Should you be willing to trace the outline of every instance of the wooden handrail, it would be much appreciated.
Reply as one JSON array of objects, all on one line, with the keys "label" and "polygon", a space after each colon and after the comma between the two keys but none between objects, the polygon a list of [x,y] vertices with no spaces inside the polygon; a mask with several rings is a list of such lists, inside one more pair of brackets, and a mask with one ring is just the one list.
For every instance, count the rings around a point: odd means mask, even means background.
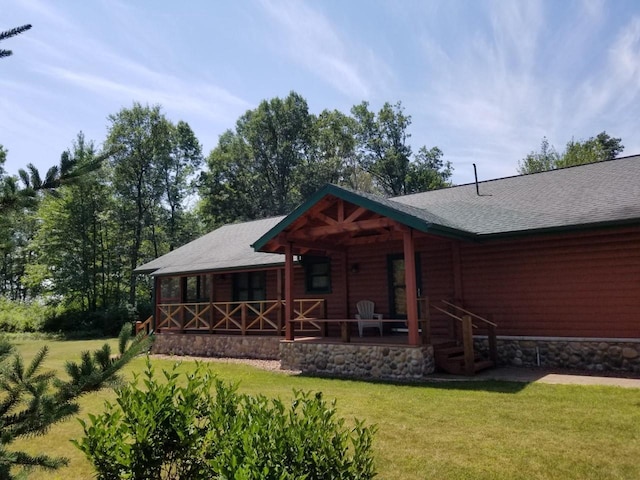
[{"label": "wooden handrail", "polygon": [[465,315],[462,319],[462,334],[464,358],[464,370],[466,375],[470,376],[474,374],[475,368],[475,359],[473,335],[473,325],[470,315]]},{"label": "wooden handrail", "polygon": [[[431,307],[455,319],[461,322],[463,322],[463,317],[459,317],[435,305],[431,304]],[[472,323],[472,327],[474,328],[478,328],[478,326]]]},{"label": "wooden handrail", "polygon": [[142,331],[143,331],[147,334],[151,333],[150,332],[151,327],[151,323],[153,319],[153,316],[149,316],[145,321],[136,321],[135,326],[135,331],[136,335]]},{"label": "wooden handrail", "polygon": [[[447,305],[455,308],[475,318],[495,327],[497,327],[497,324],[486,319],[476,314],[443,299],[442,298],[441,302]],[[433,307],[436,308],[438,307]]]},{"label": "wooden handrail", "polygon": [[466,314],[461,318],[435,305],[432,305],[433,308],[459,321],[463,324],[462,332],[462,336],[464,351],[464,357],[465,373],[471,376],[474,372],[474,349],[472,328],[479,328],[471,322],[472,317],[485,323],[488,330],[488,334],[487,338],[488,342],[489,358],[496,364],[498,360],[497,345],[497,337],[496,332],[497,324],[491,321],[465,309],[451,302],[442,299],[441,302],[446,305]]}]

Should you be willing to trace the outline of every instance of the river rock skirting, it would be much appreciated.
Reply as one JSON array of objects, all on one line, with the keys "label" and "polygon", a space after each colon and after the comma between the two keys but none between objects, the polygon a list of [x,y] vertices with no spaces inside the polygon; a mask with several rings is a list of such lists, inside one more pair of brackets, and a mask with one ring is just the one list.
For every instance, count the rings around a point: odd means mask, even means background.
[{"label": "river rock skirting", "polygon": [[152,352],[158,354],[185,355],[209,357],[222,357],[264,359],[278,359],[281,337],[257,336],[243,336],[200,334],[163,333],[155,335]]},{"label": "river rock skirting", "polygon": [[434,371],[433,346],[375,345],[360,345],[340,343],[329,343],[295,342],[282,341],[280,345],[281,368],[291,370],[300,370],[304,373],[323,376],[371,379],[410,381],[419,380]]},{"label": "river rock skirting", "polygon": [[[620,339],[547,338],[543,337],[497,337],[498,365],[505,365],[531,367],[566,368],[598,372],[611,371],[640,373],[640,341]],[[481,352],[488,352],[488,343],[486,338],[476,337],[474,341],[476,349]]]}]

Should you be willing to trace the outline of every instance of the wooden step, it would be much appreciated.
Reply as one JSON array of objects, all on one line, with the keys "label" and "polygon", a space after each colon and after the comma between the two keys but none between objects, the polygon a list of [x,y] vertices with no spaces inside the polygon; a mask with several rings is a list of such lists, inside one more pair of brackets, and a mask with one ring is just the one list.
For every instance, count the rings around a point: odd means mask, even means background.
[{"label": "wooden step", "polygon": [[[436,357],[436,366],[445,372],[457,375],[465,375],[466,373],[465,368],[464,355],[456,355],[458,356],[442,357]],[[473,373],[476,373],[480,371],[494,366],[494,361],[483,359],[476,359],[473,366]]]},{"label": "wooden step", "polygon": [[477,361],[474,363],[474,373],[490,368],[494,367],[494,362],[491,360],[486,359],[482,359]]},{"label": "wooden step", "polygon": [[457,346],[449,346],[441,348],[439,347],[434,350],[434,356],[441,358],[446,358],[459,355],[464,353],[464,348],[461,346]]}]

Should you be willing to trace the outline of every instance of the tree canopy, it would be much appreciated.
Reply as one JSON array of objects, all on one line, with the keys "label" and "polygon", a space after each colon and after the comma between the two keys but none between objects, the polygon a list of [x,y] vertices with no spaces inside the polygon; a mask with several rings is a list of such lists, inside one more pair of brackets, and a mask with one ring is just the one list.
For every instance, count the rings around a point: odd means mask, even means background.
[{"label": "tree canopy", "polygon": [[613,138],[604,131],[593,137],[582,141],[570,140],[567,144],[564,152],[558,153],[554,147],[550,145],[548,139],[544,136],[539,150],[530,152],[526,157],[519,162],[518,172],[522,174],[535,173],[554,169],[615,159],[624,149],[621,138]]},{"label": "tree canopy", "polygon": [[452,174],[451,163],[443,161],[443,152],[436,147],[421,147],[415,156],[408,142],[411,117],[404,114],[403,105],[385,103],[378,113],[371,111],[367,102],[352,107],[351,116],[336,110],[324,110],[317,116],[310,113],[305,99],[292,91],[285,99],[275,98],[261,102],[256,109],[248,111],[237,120],[235,129],[225,132],[209,156],[200,182],[201,212],[209,225],[217,225],[234,221],[259,218],[287,213],[326,183],[334,183],[351,188],[391,196],[413,193],[446,186]]}]

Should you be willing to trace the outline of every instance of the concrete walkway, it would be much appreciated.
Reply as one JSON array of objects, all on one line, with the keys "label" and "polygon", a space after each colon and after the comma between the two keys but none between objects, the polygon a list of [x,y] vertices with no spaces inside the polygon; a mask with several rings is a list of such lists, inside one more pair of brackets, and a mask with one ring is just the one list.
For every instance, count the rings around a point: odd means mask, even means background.
[{"label": "concrete walkway", "polygon": [[473,377],[463,377],[445,374],[434,374],[431,378],[434,380],[463,380],[467,381],[472,380],[492,380],[509,381],[527,383],[540,383],[574,385],[589,385],[614,386],[628,388],[636,388],[640,389],[640,378],[627,378],[621,377],[588,375],[573,373],[555,373],[551,371],[544,370],[509,367],[498,367],[481,372]]}]

